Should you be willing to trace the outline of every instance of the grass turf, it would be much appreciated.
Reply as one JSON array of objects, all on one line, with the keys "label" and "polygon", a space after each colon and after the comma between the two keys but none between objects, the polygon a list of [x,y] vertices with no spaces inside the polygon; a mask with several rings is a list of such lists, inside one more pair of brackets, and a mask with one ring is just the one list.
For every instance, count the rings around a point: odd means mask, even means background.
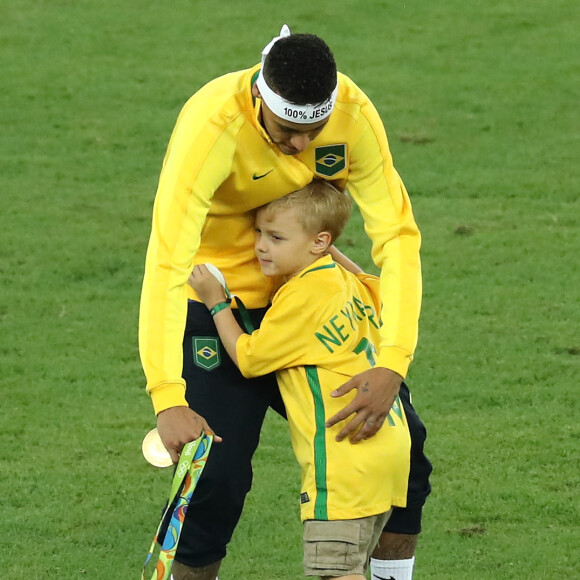
[{"label": "grass turf", "polygon": [[[578,331],[580,275],[576,255],[579,246],[578,135],[576,115],[580,82],[574,50],[577,37],[572,0],[492,1],[481,7],[452,0],[441,2],[297,2],[287,5],[179,0],[169,3],[7,0],[0,9],[0,67],[2,71],[0,157],[3,192],[0,237],[0,397],[0,477],[4,530],[0,537],[0,567],[4,578],[137,578],[169,486],[169,473],[148,467],[140,456],[140,441],[154,421],[144,389],[136,345],[137,306],[154,191],[164,149],[180,106],[197,87],[216,75],[255,63],[263,46],[286,20],[294,30],[319,33],[334,49],[339,66],[372,96],[385,122],[397,166],[411,194],[423,238],[424,300],[419,348],[409,378],[416,405],[429,429],[428,451],[436,467],[417,557],[415,578],[551,578],[580,576],[577,554],[578,524],[577,384],[580,368]],[[287,579],[301,577],[301,529],[298,519],[298,477],[283,420],[269,416],[255,463],[255,484],[223,568],[222,578]],[[358,215],[343,236],[342,248],[372,270]]]}]

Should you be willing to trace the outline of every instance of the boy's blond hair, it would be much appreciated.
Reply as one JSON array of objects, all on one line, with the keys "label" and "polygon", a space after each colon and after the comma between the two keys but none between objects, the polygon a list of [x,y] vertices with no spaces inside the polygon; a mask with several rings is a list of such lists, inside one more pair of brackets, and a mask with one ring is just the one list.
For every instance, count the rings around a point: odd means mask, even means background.
[{"label": "boy's blond hair", "polygon": [[316,179],[303,188],[271,202],[259,209],[267,213],[289,209],[295,209],[302,225],[307,233],[315,234],[323,231],[330,232],[333,244],[345,227],[351,215],[352,207],[352,202],[348,193],[337,188],[329,181]]}]

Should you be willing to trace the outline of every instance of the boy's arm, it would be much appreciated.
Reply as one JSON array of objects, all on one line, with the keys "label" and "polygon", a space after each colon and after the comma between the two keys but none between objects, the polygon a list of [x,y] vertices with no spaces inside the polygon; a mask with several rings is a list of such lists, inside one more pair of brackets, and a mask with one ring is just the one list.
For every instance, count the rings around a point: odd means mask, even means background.
[{"label": "boy's arm", "polygon": [[331,256],[333,260],[348,271],[354,274],[359,274],[364,272],[363,269],[341,252],[333,245],[329,247],[328,252]]},{"label": "boy's arm", "polygon": [[221,340],[234,364],[239,367],[236,350],[236,344],[239,337],[244,333],[238,324],[230,308],[225,308],[214,315],[214,321]]},{"label": "boy's arm", "polygon": [[[197,294],[213,315],[215,324],[222,342],[234,364],[238,365],[236,350],[236,343],[239,337],[244,333],[238,324],[229,306],[224,306],[227,300],[223,286],[206,267],[204,264],[195,266],[193,271],[189,278],[189,284],[193,287]],[[216,312],[212,312],[215,307]]]}]

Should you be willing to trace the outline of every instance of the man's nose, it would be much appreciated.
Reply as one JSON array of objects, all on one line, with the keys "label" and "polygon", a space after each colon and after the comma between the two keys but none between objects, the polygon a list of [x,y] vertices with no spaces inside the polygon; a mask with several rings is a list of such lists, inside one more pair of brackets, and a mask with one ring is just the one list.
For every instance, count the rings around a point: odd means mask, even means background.
[{"label": "man's nose", "polygon": [[296,149],[301,152],[306,149],[309,144],[311,140],[308,134],[293,134],[290,139],[290,144]]}]

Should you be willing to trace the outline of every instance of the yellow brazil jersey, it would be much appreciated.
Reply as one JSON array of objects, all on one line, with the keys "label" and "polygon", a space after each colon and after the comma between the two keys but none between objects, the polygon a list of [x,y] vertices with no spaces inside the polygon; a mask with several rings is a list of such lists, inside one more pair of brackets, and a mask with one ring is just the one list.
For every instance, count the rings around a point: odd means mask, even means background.
[{"label": "yellow brazil jersey", "polygon": [[284,155],[278,150],[260,124],[260,100],[252,97],[251,86],[259,71],[257,67],[225,75],[207,84],[192,96],[181,111],[169,143],[160,177],[154,206],[152,228],[147,254],[141,301],[139,338],[141,358],[156,412],[172,406],[186,404],[182,367],[182,344],[188,298],[196,298],[186,281],[195,263],[211,262],[223,272],[230,288],[250,308],[266,306],[273,293],[272,281],[263,275],[254,256],[253,210],[271,200],[301,188],[317,177],[332,180],[348,188],[364,217],[366,230],[372,241],[372,257],[381,270],[383,304],[389,305],[381,315],[384,323],[377,363],[405,376],[416,344],[421,290],[419,255],[420,238],[405,188],[393,166],[384,129],[376,110],[363,92],[345,75],[340,74],[337,103],[323,131],[302,153],[292,156]]},{"label": "yellow brazil jersey", "polygon": [[375,353],[374,342],[379,340],[379,319],[373,295],[360,277],[348,272],[326,256],[294,277],[277,292],[260,328],[250,335],[242,335],[235,345],[241,372],[247,377],[258,376],[275,371],[287,411],[293,448],[302,472],[301,519],[334,520],[360,518],[387,511],[393,505],[404,507],[406,503],[410,450],[410,437],[403,409],[398,398],[380,432],[372,438],[353,445],[348,440],[337,443],[335,437],[345,423],[327,429],[324,422],[353,399],[355,391],[342,398],[330,398],[331,392],[355,375],[373,366]]}]

